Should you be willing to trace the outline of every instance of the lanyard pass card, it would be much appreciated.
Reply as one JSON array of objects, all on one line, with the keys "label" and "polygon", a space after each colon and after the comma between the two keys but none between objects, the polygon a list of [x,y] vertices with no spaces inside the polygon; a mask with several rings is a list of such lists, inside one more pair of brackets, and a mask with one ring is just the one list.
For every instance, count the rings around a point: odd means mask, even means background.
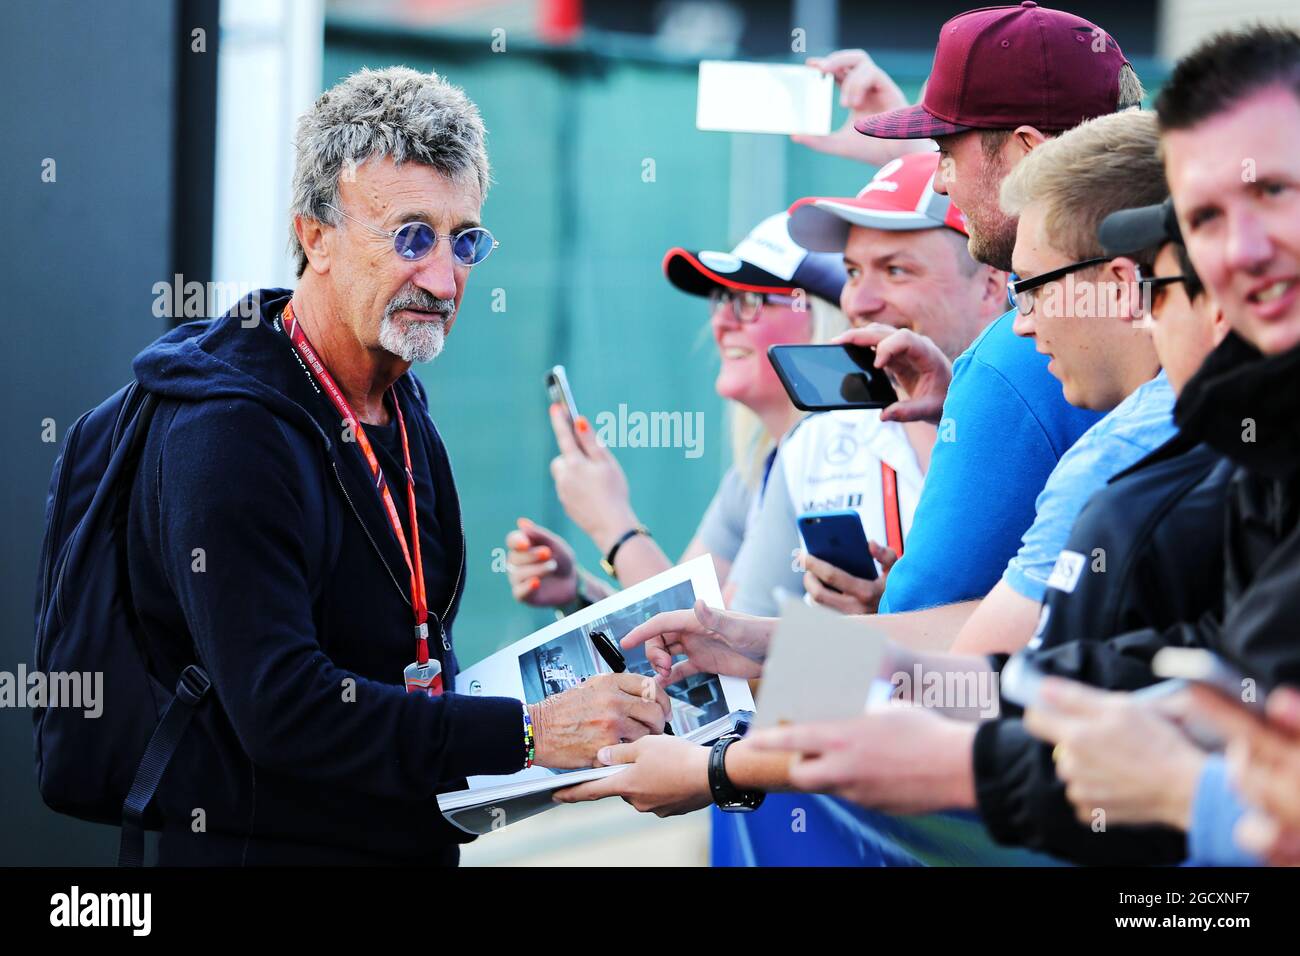
[{"label": "lanyard pass card", "polygon": [[408,665],[404,670],[404,681],[407,693],[424,693],[432,697],[440,696],[443,691],[443,685],[440,662],[428,655],[427,642],[428,624],[419,624],[415,629],[417,640],[417,660]]}]

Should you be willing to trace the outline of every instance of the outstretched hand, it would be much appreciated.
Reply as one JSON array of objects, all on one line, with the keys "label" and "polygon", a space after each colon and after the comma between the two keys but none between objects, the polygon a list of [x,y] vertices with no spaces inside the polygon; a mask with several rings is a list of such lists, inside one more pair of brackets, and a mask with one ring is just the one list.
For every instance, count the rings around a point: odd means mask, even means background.
[{"label": "outstretched hand", "polygon": [[[666,686],[698,673],[712,673],[749,679],[759,677],[777,619],[757,617],[708,607],[702,600],[697,600],[693,609],[662,612],[630,631],[621,641],[624,649],[642,646],[660,684]],[[685,654],[687,660],[674,662],[673,657]]]}]

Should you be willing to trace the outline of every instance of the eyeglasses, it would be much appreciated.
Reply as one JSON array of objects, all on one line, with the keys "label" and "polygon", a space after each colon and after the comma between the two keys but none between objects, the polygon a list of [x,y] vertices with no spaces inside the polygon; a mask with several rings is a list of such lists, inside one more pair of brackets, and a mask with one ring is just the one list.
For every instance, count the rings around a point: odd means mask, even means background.
[{"label": "eyeglasses", "polygon": [[1094,257],[1052,270],[1029,279],[1022,280],[1012,272],[1007,287],[1008,300],[1012,308],[1017,309],[1021,315],[1028,315],[1034,308],[1035,290],[1082,269],[1110,261],[1108,257]]},{"label": "eyeglasses", "polygon": [[325,205],[347,219],[377,234],[391,239],[397,255],[406,261],[418,261],[430,254],[436,246],[439,239],[445,238],[449,241],[454,259],[462,265],[471,266],[481,263],[500,244],[485,227],[472,227],[447,235],[439,235],[431,225],[419,221],[403,224],[391,232],[351,216],[336,206],[326,203]]},{"label": "eyeglasses", "polygon": [[1163,299],[1164,291],[1167,287],[1175,283],[1184,282],[1186,278],[1184,275],[1158,276],[1145,276],[1140,263],[1135,269],[1140,296],[1139,300],[1142,313],[1150,316],[1160,305]]},{"label": "eyeglasses", "polygon": [[742,323],[748,323],[756,320],[763,304],[773,303],[789,306],[795,302],[794,297],[771,293],[763,293],[715,288],[710,293],[711,310],[716,311],[719,306],[729,306],[736,320]]}]

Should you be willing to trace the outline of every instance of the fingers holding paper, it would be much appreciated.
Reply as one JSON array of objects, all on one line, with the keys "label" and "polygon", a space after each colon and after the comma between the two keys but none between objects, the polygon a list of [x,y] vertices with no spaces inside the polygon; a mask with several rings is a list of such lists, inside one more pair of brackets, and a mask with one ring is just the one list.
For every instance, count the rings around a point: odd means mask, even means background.
[{"label": "fingers holding paper", "polygon": [[709,749],[681,738],[648,735],[634,742],[603,748],[596,757],[601,765],[630,764],[626,769],[601,779],[557,791],[552,797],[558,802],[569,803],[589,801],[618,795],[640,812],[652,812],[661,817],[689,812],[707,806],[711,801],[707,778]]},{"label": "fingers holding paper", "polygon": [[636,740],[648,734],[661,734],[671,714],[671,704],[664,689],[651,679],[632,673],[598,674],[579,685],[529,707],[535,734],[535,764],[555,769],[570,769],[592,766],[600,749],[623,741]]}]

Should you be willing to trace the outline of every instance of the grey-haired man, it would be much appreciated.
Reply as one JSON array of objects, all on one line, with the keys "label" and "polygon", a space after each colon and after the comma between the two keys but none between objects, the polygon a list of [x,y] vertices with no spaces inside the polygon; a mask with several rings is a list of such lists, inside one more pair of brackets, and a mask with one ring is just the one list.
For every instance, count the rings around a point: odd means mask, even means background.
[{"label": "grey-haired man", "polygon": [[[557,769],[591,764],[599,747],[663,729],[667,696],[650,694],[635,675],[603,675],[539,704],[450,693],[456,669],[450,629],[465,583],[464,541],[453,474],[411,363],[436,357],[453,327],[471,269],[496,246],[478,219],[489,180],[482,119],[464,93],[433,74],[393,68],[356,73],[325,93],[298,124],[292,237],[300,268],[297,290],[261,290],[251,304],[262,321],[246,329],[247,302],[223,318],[183,325],[148,347],[134,362],[138,380],[162,399],[141,458],[129,519],[130,582],[143,642],[163,677],[197,658],[211,677],[214,693],[188,731],[158,792],[162,863],[456,863],[463,835],[441,819],[434,797],[472,775],[516,772],[530,761]],[[196,806],[204,810],[204,832],[191,829]]]}]

